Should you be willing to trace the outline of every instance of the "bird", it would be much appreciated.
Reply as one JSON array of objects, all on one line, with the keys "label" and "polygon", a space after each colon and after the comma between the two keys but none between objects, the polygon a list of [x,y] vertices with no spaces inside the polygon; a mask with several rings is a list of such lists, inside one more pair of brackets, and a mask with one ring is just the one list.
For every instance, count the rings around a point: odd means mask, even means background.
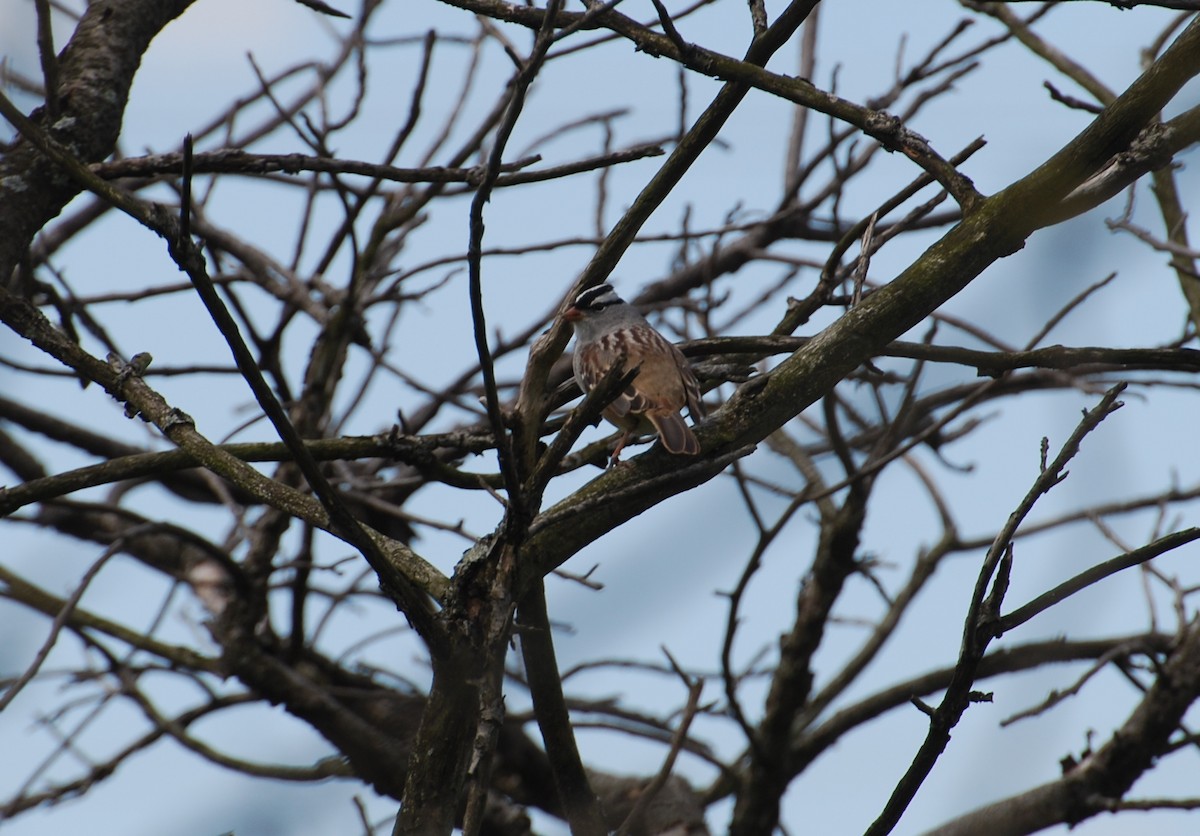
[{"label": "bird", "polygon": [[697,455],[700,451],[699,442],[679,412],[686,404],[694,423],[704,416],[699,384],[683,353],[654,328],[637,309],[623,300],[608,283],[581,291],[562,315],[573,326],[576,342],[573,360],[575,380],[586,395],[600,383],[617,363],[627,370],[637,369],[635,379],[602,410],[603,417],[623,431],[611,456],[611,464],[616,464],[625,445],[640,428],[652,426],[665,449],[676,455]]}]

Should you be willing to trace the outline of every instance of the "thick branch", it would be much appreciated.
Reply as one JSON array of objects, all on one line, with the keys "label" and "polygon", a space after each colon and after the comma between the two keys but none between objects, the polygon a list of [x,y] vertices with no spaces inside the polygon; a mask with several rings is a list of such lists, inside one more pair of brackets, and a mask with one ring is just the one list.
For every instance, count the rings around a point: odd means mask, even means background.
[{"label": "thick branch", "polygon": [[[58,61],[57,118],[38,111],[31,117],[84,162],[98,162],[113,153],[132,82],[144,52],[154,37],[169,23],[190,6],[192,0],[101,0],[90,3]],[[36,233],[82,190],[78,184],[68,179],[29,141],[19,140],[11,152],[0,154],[0,271],[0,281],[6,282]]]},{"label": "thick branch", "polygon": [[927,836],[1023,836],[1057,824],[1074,825],[1089,817],[1108,810],[1111,803],[1122,798],[1134,783],[1170,747],[1170,741],[1188,709],[1200,693],[1200,621],[1193,621],[1179,645],[1171,654],[1153,685],[1128,719],[1101,748],[1060,779],[980,809],[928,832]]}]

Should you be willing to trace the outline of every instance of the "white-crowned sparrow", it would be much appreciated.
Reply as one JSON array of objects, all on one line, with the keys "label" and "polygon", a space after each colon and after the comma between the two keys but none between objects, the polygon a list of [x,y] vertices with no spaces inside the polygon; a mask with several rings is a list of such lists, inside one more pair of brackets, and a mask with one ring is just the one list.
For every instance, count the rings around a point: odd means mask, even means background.
[{"label": "white-crowned sparrow", "polygon": [[663,337],[635,308],[622,300],[607,283],[582,291],[563,317],[573,325],[576,338],[573,366],[576,380],[582,390],[588,392],[601,382],[612,367],[619,363],[626,369],[639,369],[632,383],[603,410],[603,417],[624,431],[611,457],[614,464],[631,436],[646,424],[652,425],[665,449],[674,454],[697,455],[700,451],[698,441],[679,413],[686,404],[694,422],[703,417],[699,385],[687,360],[676,346]]}]

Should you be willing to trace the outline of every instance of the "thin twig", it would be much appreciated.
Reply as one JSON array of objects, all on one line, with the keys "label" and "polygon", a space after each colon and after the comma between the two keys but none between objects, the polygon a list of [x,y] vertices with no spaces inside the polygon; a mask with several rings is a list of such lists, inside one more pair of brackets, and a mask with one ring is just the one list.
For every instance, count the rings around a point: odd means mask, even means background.
[{"label": "thin twig", "polygon": [[614,836],[630,836],[639,826],[642,818],[670,777],[677,758],[687,738],[687,732],[699,709],[699,700],[705,682],[701,679],[693,679],[682,672],[673,660],[667,652],[668,659],[688,687],[688,698],[677,728],[672,737],[670,748],[662,766],[656,775],[643,790],[624,821],[616,832]]}]

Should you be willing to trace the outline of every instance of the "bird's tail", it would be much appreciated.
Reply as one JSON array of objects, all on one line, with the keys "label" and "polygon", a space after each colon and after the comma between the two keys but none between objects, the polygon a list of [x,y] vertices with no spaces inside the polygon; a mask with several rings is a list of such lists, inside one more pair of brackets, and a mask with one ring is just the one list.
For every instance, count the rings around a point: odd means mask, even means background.
[{"label": "bird's tail", "polygon": [[652,422],[663,445],[671,454],[696,455],[700,452],[700,447],[697,439],[680,414],[671,410],[661,412],[647,412],[646,416]]}]

